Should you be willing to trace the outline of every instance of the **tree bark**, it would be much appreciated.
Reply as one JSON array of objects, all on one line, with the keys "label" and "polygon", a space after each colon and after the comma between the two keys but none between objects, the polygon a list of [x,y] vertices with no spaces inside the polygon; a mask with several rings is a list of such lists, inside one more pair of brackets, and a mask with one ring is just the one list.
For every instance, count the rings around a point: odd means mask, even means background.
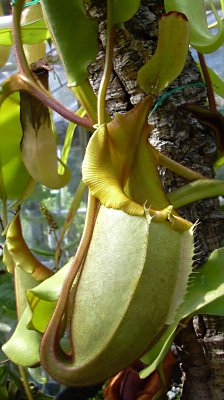
[{"label": "tree bark", "polygon": [[[181,89],[170,95],[165,101],[152,115],[150,122],[154,127],[150,137],[150,142],[163,153],[184,165],[209,177],[213,176],[213,164],[216,157],[216,146],[214,134],[206,127],[201,125],[193,115],[180,107],[187,103],[195,103],[202,106],[207,104],[207,95],[205,87],[194,87],[189,84],[203,81],[190,54],[189,55],[183,73],[163,92],[185,85],[189,85],[185,89]],[[154,52],[156,47],[158,30],[158,18],[164,10],[163,0],[142,0],[138,13],[129,21],[125,25],[125,30],[117,30],[114,42],[114,54],[113,71],[107,93],[107,110],[112,116],[116,112],[124,112],[130,109],[146,95],[138,87],[136,81],[137,71]],[[188,323],[187,327],[183,328],[176,339],[176,344],[178,351],[182,371],[183,389],[181,400],[211,400],[224,399],[224,318],[219,318],[204,316],[198,316]],[[196,231],[197,250],[200,250],[197,259],[197,269],[205,261],[212,250],[224,246],[223,227],[223,214],[219,209],[219,200],[214,198],[197,202],[177,211],[192,222],[199,221]],[[102,1],[92,0],[88,5],[88,13],[99,18],[99,52],[97,61],[89,67],[91,85],[97,93],[102,73],[104,58],[105,34],[105,8],[101,9]],[[161,178],[165,188],[168,192],[187,183],[184,179],[164,168],[160,168]]]}]

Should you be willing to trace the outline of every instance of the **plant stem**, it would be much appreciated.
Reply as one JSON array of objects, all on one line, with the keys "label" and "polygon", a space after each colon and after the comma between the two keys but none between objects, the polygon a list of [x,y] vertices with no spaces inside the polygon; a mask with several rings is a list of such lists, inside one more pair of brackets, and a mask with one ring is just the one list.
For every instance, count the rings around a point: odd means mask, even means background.
[{"label": "plant stem", "polygon": [[20,75],[20,83],[23,82],[22,87],[19,87],[17,81],[17,87],[15,84],[15,90],[25,90],[29,92],[49,107],[61,115],[65,118],[77,124],[85,127],[88,129],[92,129],[92,123],[88,119],[79,117],[77,116],[52,97],[50,93],[36,80],[31,71],[27,62],[23,48],[20,26],[21,13],[23,8],[24,0],[18,0],[12,8],[13,22],[13,35],[16,53],[18,63],[21,74]]},{"label": "plant stem", "polygon": [[217,110],[214,93],[212,84],[207,67],[203,54],[202,54],[198,52],[198,55],[201,68],[207,88],[208,97],[209,105],[211,111],[217,112]]},{"label": "plant stem", "polygon": [[57,247],[55,253],[55,268],[57,272],[58,266],[58,264],[61,251],[61,244],[65,234],[72,222],[75,215],[76,214],[81,202],[84,193],[86,189],[86,186],[82,180],[81,180],[78,187],[76,191],[69,210],[65,221],[62,227],[59,239],[58,240]]},{"label": "plant stem", "polygon": [[3,222],[5,227],[7,226],[8,222],[7,207],[7,200],[5,199],[2,200],[3,212]]},{"label": "plant stem", "polygon": [[53,252],[43,250],[41,249],[36,248],[32,247],[30,247],[30,250],[34,253],[40,255],[42,255],[46,257],[54,257],[55,253],[52,251]]},{"label": "plant stem", "polygon": [[192,181],[200,179],[205,179],[205,177],[199,173],[192,170],[191,169],[184,166],[173,160],[161,153],[152,146],[153,151],[157,153],[156,154],[159,158],[159,162],[162,166],[167,168],[173,172],[174,172],[190,181]]},{"label": "plant stem", "polygon": [[78,86],[72,87],[71,88],[75,95],[78,99],[85,109],[87,113],[95,125],[97,121],[97,98],[90,85],[88,81],[87,80],[82,83],[83,84]]},{"label": "plant stem", "polygon": [[94,130],[92,123],[89,119],[80,117],[65,107],[59,102],[51,96],[51,95],[42,85],[37,83],[36,79],[32,78],[32,81],[25,76],[21,74],[14,74],[5,82],[3,86],[3,90],[0,96],[0,105],[12,92],[19,91],[23,90],[28,92],[35,97],[41,101],[47,106],[55,111],[63,117],[75,124],[82,126],[90,131]]},{"label": "plant stem", "polygon": [[108,85],[112,69],[113,53],[113,33],[114,33],[112,17],[112,0],[107,0],[107,25],[106,46],[105,63],[102,80],[101,81],[98,96],[98,102],[97,106],[98,110],[98,123],[99,125],[104,124],[106,119],[105,114],[105,102],[106,92]]},{"label": "plant stem", "polygon": [[27,62],[23,48],[21,33],[20,27],[20,23],[21,15],[23,7],[25,0],[19,0],[13,5],[12,10],[12,19],[13,37],[16,53],[17,60],[19,67],[20,71],[28,78],[33,79],[33,76]]},{"label": "plant stem", "polygon": [[62,104],[52,97],[48,91],[40,84],[39,85],[34,81],[27,80],[26,77],[25,77],[21,75],[22,80],[24,84],[25,89],[49,107],[68,120],[78,125],[80,125],[92,131],[93,129],[92,123],[89,119],[80,117],[75,114],[62,105]]},{"label": "plant stem", "polygon": [[33,400],[33,396],[31,391],[27,377],[27,375],[24,367],[20,366],[19,367],[19,368],[23,384],[26,395],[28,400]]},{"label": "plant stem", "polygon": [[7,195],[5,189],[4,181],[2,173],[2,169],[1,162],[0,163],[0,187],[2,202],[2,220],[4,228],[6,228],[8,222],[7,209]]}]

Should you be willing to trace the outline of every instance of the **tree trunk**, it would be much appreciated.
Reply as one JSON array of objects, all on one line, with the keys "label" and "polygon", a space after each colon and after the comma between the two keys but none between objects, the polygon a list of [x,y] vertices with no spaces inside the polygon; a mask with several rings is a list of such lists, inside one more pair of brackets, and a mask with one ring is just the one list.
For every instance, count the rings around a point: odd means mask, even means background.
[{"label": "tree trunk", "polygon": [[[171,94],[157,109],[151,117],[150,121],[154,126],[150,139],[151,143],[164,154],[186,166],[209,177],[213,176],[212,166],[216,156],[216,145],[213,133],[206,127],[201,125],[198,120],[181,106],[187,103],[194,103],[204,106],[207,102],[206,88],[191,86],[191,84],[202,81],[200,75],[190,54],[189,54],[184,71],[164,92],[185,85],[189,85],[184,89],[180,89]],[[188,326],[182,329],[176,340],[182,373],[183,389],[181,400],[220,400],[224,398],[224,319],[199,315],[189,322]],[[125,24],[125,30],[117,30],[114,42],[114,58],[113,71],[107,95],[107,104],[108,112],[112,115],[116,112],[123,112],[130,109],[146,95],[138,87],[136,81],[137,71],[154,52],[156,47],[158,18],[164,9],[163,0],[142,0],[140,9],[134,18]],[[212,250],[224,246],[223,225],[223,213],[220,212],[218,199],[211,199],[198,202],[177,211],[192,222],[201,221],[197,226],[196,237],[200,251],[197,257],[197,269],[204,262]],[[97,93],[102,72],[104,60],[105,28],[104,16],[106,12],[100,6],[103,1],[93,0],[88,3],[88,10],[90,14],[98,17],[100,21],[99,30],[99,37],[100,49],[97,60],[89,69],[93,88]],[[164,168],[161,168],[161,177],[167,192],[188,183],[182,178]]]}]

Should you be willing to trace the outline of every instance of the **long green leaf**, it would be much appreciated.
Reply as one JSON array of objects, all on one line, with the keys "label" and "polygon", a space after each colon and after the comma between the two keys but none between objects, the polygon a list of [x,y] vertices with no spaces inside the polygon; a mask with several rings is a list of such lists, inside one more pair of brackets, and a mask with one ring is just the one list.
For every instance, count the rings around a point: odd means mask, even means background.
[{"label": "long green leaf", "polygon": [[222,13],[223,11],[224,13],[224,0],[221,0]]},{"label": "long green leaf", "polygon": [[[64,164],[68,163],[67,162],[69,153],[71,148],[74,131],[76,127],[76,124],[69,122],[68,125],[65,138],[63,147],[62,152],[61,159]],[[76,110],[76,115],[82,117],[84,116],[86,112],[82,106],[77,112]],[[63,173],[63,169],[62,165],[60,165],[58,171],[60,174]]]},{"label": "long green leaf", "polygon": [[[224,316],[224,273],[223,269],[224,261],[224,248],[220,248],[220,249],[213,251],[208,260],[203,266],[199,268],[197,272],[193,273],[188,289],[187,294],[184,301],[180,307],[178,313],[180,319],[196,314],[207,314],[220,316]],[[142,370],[140,374],[141,378],[145,378],[151,374],[161,362],[170,347],[178,324],[174,324],[169,327],[154,346],[142,357],[142,361],[149,365],[149,366]]]},{"label": "long green leaf", "polygon": [[177,324],[172,324],[167,328],[165,332],[151,349],[142,357],[141,356],[141,361],[148,365],[147,367],[142,370],[141,370],[140,374],[139,374],[142,379],[144,379],[149,376],[152,372],[154,372],[160,363],[161,363],[171,346],[175,335],[176,327],[177,329]]},{"label": "long green leaf", "polygon": [[207,20],[205,4],[204,0],[165,0],[165,7],[166,11],[177,11],[185,14],[189,22],[190,28],[190,43],[195,49],[201,53],[209,53],[213,52],[219,48],[223,44],[224,40],[224,29],[222,21],[213,5],[212,0],[209,3],[217,21],[218,32],[214,35],[210,32],[208,27]]},{"label": "long green leaf", "polygon": [[67,0],[66,2],[63,0],[42,0],[41,2],[50,31],[55,42],[64,64],[70,86],[75,85],[73,86],[81,85],[86,78],[88,77],[87,68],[90,62],[94,60],[97,54],[97,23],[86,16],[84,6],[82,0]]},{"label": "long green leaf", "polygon": [[207,313],[215,315],[224,316],[224,272],[223,268],[224,262],[224,248],[219,248],[221,249],[214,250],[209,257],[207,262],[192,275],[192,282],[189,286],[187,294],[184,303],[180,307],[179,312],[180,318],[193,314]]},{"label": "long green leaf", "polygon": [[211,197],[224,196],[224,181],[220,179],[221,180],[215,179],[200,179],[192,182],[177,189],[172,192],[168,193],[167,197],[174,208],[178,208],[191,203],[197,201]]},{"label": "long green leaf", "polygon": [[146,92],[154,95],[157,94],[166,87],[180,74],[185,64],[189,45],[189,26],[187,20],[184,15],[176,12],[172,12],[163,15],[159,24],[159,34],[157,48],[155,53],[152,57],[138,72],[137,80],[141,88]]},{"label": "long green leaf", "polygon": [[199,313],[202,314],[212,315],[219,316],[224,316],[224,295],[222,296],[221,296],[215,300],[201,308],[200,307]]}]

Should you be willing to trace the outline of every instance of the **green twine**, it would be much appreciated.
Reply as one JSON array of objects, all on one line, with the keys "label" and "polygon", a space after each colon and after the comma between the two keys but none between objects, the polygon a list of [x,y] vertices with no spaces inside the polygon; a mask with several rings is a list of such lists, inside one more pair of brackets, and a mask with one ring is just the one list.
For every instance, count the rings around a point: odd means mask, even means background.
[{"label": "green twine", "polygon": [[179,90],[181,90],[191,86],[196,87],[205,87],[206,85],[202,82],[198,82],[196,83],[192,83],[176,87],[165,93],[159,98],[150,112],[148,118],[150,118],[154,111],[163,103],[165,99],[175,92]]},{"label": "green twine", "polygon": [[31,0],[33,1],[26,2],[24,5],[24,7],[27,7],[38,3],[39,2],[41,1],[39,0]]},{"label": "green twine", "polygon": [[[25,3],[23,7],[27,7],[38,3],[39,2],[41,1],[39,0],[34,0],[30,1],[26,3]],[[14,5],[16,4],[18,0],[12,0],[11,3],[12,6],[16,6]]]}]

